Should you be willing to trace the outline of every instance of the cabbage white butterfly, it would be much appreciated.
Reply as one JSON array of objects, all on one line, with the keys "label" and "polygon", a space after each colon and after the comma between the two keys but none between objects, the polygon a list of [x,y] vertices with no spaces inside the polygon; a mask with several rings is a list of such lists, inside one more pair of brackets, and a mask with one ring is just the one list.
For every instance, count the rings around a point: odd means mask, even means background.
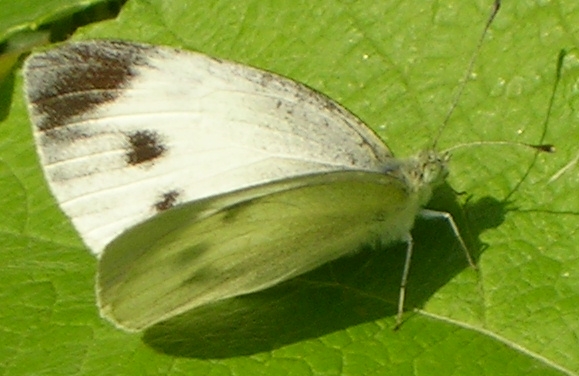
[{"label": "cabbage white butterfly", "polygon": [[263,290],[355,251],[363,244],[379,239],[384,244],[402,240],[407,246],[397,318],[400,323],[412,249],[411,231],[416,215],[448,219],[460,243],[466,248],[450,215],[423,209],[434,189],[447,175],[448,154],[429,150],[407,159],[397,159],[371,130],[336,102],[296,82],[268,72],[190,52],[130,42],[98,40],[68,43],[51,50],[31,55],[24,65],[25,88],[39,159],[52,192],[90,250],[98,257],[97,296],[101,314],[119,327],[131,331],[142,330],[184,312],[214,301]]}]

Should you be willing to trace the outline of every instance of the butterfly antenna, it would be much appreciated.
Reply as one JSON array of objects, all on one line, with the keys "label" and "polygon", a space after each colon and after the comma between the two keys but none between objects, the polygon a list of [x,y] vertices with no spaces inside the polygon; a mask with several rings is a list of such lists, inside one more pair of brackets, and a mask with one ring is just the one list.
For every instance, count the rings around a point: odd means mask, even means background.
[{"label": "butterfly antenna", "polygon": [[555,146],[551,144],[529,144],[521,142],[507,141],[475,141],[477,142],[472,142],[461,144],[456,145],[444,150],[443,153],[450,153],[458,149],[465,148],[471,148],[474,146],[506,146],[513,147],[511,146],[521,147],[529,149],[540,152],[549,153],[555,153]]},{"label": "butterfly antenna", "polygon": [[492,10],[488,18],[482,33],[472,56],[465,74],[459,85],[458,91],[455,96],[441,126],[440,126],[432,146],[432,150],[436,150],[437,144],[440,137],[447,125],[450,119],[459,102],[467,82],[469,78],[472,74],[475,63],[478,58],[484,40],[488,31],[500,8],[501,4],[501,0],[495,0]]}]

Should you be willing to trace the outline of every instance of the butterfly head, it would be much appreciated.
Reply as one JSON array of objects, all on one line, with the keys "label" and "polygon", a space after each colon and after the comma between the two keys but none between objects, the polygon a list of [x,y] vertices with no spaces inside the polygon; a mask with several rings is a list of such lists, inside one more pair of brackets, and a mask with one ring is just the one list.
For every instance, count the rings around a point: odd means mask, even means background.
[{"label": "butterfly head", "polygon": [[431,149],[422,152],[412,158],[406,160],[405,165],[399,170],[403,173],[403,177],[411,191],[418,194],[422,203],[426,203],[430,198],[433,188],[443,183],[448,175],[448,162],[451,156],[447,153],[440,153]]},{"label": "butterfly head", "polygon": [[417,184],[429,185],[434,187],[442,184],[448,175],[448,162],[451,156],[447,153],[440,153],[433,150],[427,150],[419,154],[416,159],[417,163],[415,170]]}]

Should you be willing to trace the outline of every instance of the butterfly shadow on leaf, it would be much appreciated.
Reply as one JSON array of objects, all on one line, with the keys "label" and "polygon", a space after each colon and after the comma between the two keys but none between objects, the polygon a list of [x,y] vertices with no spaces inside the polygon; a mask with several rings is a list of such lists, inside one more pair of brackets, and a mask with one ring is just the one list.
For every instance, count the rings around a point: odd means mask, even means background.
[{"label": "butterfly shadow on leaf", "polygon": [[[197,308],[146,329],[143,341],[157,351],[174,356],[207,359],[227,358],[255,354],[324,335],[363,323],[388,318],[389,326],[394,327],[401,274],[404,263],[406,245],[402,244],[367,246],[359,252],[339,259],[308,273],[263,291],[217,302]],[[422,306],[435,292],[468,266],[466,258],[447,223],[434,220],[418,220],[413,233],[415,245],[405,306],[407,311]],[[449,208],[461,230],[468,229],[463,235],[475,261],[483,250],[478,238],[481,232],[501,224],[507,207],[496,199],[487,197],[460,208],[453,189],[444,185],[433,201],[436,206]],[[465,221],[463,212],[470,218],[475,218],[476,224]],[[393,329],[391,335],[397,335]]]}]

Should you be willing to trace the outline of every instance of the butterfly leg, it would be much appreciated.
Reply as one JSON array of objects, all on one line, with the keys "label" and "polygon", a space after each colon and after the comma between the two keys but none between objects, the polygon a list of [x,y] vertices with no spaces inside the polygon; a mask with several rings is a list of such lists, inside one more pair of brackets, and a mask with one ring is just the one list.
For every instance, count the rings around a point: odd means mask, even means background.
[{"label": "butterfly leg", "polygon": [[402,323],[402,319],[404,308],[405,295],[408,276],[410,268],[411,259],[413,250],[413,240],[412,236],[409,232],[403,240],[407,244],[407,248],[405,261],[401,280],[399,293],[398,308],[396,320],[396,324],[394,330],[398,329]]},{"label": "butterfly leg", "polygon": [[449,224],[465,253],[468,262],[473,269],[476,269],[476,265],[473,260],[467,247],[451,214],[447,212],[435,211],[434,210],[422,209],[419,214],[421,218],[430,219],[442,219],[446,220]]}]

